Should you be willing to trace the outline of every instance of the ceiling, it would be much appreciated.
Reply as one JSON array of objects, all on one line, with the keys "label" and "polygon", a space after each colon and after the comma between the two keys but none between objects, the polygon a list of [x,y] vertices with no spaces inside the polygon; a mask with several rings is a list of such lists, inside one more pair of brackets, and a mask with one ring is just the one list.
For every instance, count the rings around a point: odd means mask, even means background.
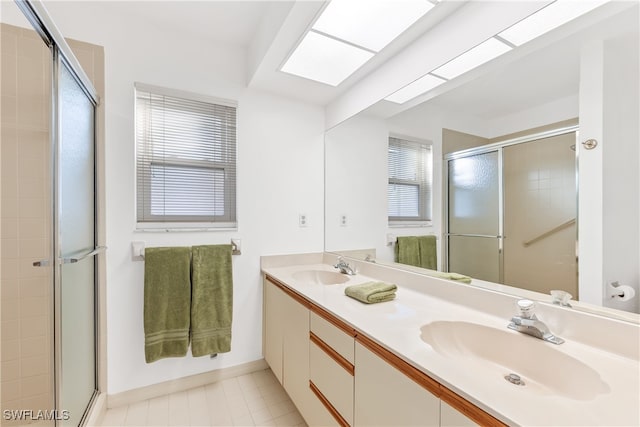
[{"label": "ceiling", "polygon": [[397,105],[387,101],[381,101],[369,108],[365,114],[377,117],[387,118],[400,114],[405,111],[413,113],[417,110],[432,111],[436,109],[451,111],[485,120],[494,120],[571,96],[577,96],[578,90],[581,47],[590,40],[599,39],[608,39],[627,36],[635,38],[637,45],[640,38],[639,30],[638,7],[629,11],[619,13],[564,37],[536,46],[523,55],[515,49],[496,61],[496,64],[486,64],[486,70],[460,84],[452,80],[451,88],[443,87],[442,93],[429,97],[411,108],[402,110]]},{"label": "ceiling", "polygon": [[[59,5],[67,2],[68,8],[83,5],[83,13],[100,14],[99,10],[109,11],[111,16],[128,16],[160,29],[166,28],[201,39],[244,50],[247,57],[247,86],[307,102],[326,106],[343,96],[365,79],[376,73],[382,65],[386,67],[418,40],[428,38],[434,29],[445,27],[458,10],[473,2],[447,0],[440,3],[339,86],[334,87],[278,71],[285,60],[326,4],[323,0],[284,1],[280,0],[247,1],[243,0],[160,1],[156,0],[116,1],[82,0],[77,2],[44,0],[52,12],[65,13]],[[582,33],[566,38],[546,49],[540,49],[518,58],[520,47],[505,55],[509,61],[503,61],[497,71],[474,76],[473,80],[461,83],[465,78],[455,79],[442,86],[441,93],[429,100],[429,105],[458,110],[485,119],[498,117],[523,107],[525,98],[530,105],[577,92],[578,46],[591,29],[585,29]],[[411,107],[383,101],[366,111],[381,117],[389,117]],[[608,27],[624,29],[629,26],[627,18],[624,25],[609,24]],[[7,0],[2,0],[4,13]],[[637,18],[634,22],[637,33]],[[51,15],[56,21],[56,13]]]},{"label": "ceiling", "polygon": [[112,7],[125,9],[127,13],[160,28],[166,28],[171,27],[172,31],[177,31],[223,44],[245,48],[249,46],[270,4],[268,1],[185,1],[114,1]]}]

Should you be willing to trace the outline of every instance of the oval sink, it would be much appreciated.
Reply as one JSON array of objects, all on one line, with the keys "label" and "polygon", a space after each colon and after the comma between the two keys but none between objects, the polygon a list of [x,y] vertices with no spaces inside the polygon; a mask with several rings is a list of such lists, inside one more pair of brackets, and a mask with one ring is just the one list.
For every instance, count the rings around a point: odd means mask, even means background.
[{"label": "oval sink", "polygon": [[346,283],[349,280],[349,276],[337,272],[321,270],[305,270],[303,271],[299,271],[292,274],[292,277],[296,280],[303,282],[321,284],[326,285]]},{"label": "oval sink", "polygon": [[600,377],[597,371],[575,358],[557,350],[550,344],[538,339],[511,331],[506,328],[502,330],[474,323],[454,321],[437,321],[421,326],[421,338],[437,352],[449,358],[459,359],[461,369],[467,365],[480,368],[474,374],[478,381],[485,381],[485,376],[489,375],[497,381],[501,382],[511,374],[516,374],[522,378],[525,386],[516,389],[528,390],[544,394],[555,394],[577,400],[590,400],[600,394],[609,392],[610,388]]}]

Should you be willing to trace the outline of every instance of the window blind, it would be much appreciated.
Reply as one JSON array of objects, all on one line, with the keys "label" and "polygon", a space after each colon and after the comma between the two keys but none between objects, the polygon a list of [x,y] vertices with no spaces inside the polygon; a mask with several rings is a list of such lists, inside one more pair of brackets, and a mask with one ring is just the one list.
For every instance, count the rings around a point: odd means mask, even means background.
[{"label": "window blind", "polygon": [[236,227],[236,105],[209,102],[165,93],[161,90],[136,84],[136,157],[137,179],[137,223],[201,223],[205,225],[213,223],[217,226]]},{"label": "window blind", "polygon": [[429,144],[406,140],[390,136],[388,150],[388,211],[389,221],[430,221],[432,216],[431,199],[432,177],[432,157],[431,148]]}]

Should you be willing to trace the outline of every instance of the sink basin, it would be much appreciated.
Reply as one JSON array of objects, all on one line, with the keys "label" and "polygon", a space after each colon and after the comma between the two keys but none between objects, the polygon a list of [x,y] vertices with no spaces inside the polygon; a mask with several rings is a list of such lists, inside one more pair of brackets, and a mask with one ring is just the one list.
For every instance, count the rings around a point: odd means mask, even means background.
[{"label": "sink basin", "polygon": [[[456,321],[437,321],[421,326],[421,339],[428,344],[438,353],[450,359],[457,359],[460,369],[468,368],[473,370],[473,374],[477,381],[486,382],[488,387],[490,378],[501,384],[512,387],[514,392],[524,390],[546,395],[558,395],[577,400],[590,400],[600,394],[609,392],[610,388],[601,378],[598,372],[579,360],[556,349],[553,345],[532,337],[508,330],[505,323],[505,330],[468,322]],[[515,374],[523,380],[524,386],[510,384],[503,380],[511,374]]]},{"label": "sink basin", "polygon": [[328,285],[335,284],[340,284],[349,281],[349,277],[345,275],[338,272],[322,270],[304,270],[293,273],[292,276],[295,280],[303,282],[308,282],[318,284]]}]

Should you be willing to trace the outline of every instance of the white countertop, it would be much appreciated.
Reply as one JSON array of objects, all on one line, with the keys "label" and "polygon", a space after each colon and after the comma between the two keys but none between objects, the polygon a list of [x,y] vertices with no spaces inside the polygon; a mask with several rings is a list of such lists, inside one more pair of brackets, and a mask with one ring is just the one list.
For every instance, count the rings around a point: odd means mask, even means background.
[{"label": "white countertop", "polygon": [[[478,310],[436,296],[426,291],[452,282],[424,276],[417,279],[397,271],[388,273],[399,279],[394,281],[398,287],[396,299],[389,302],[367,305],[344,295],[345,286],[379,279],[361,274],[353,276],[344,284],[326,285],[296,281],[292,273],[305,270],[337,271],[329,265],[318,263],[288,266],[264,267],[263,272],[279,280],[304,297],[330,312],[444,385],[507,424],[538,426],[590,425],[605,426],[621,425],[630,426],[640,425],[640,361],[625,354],[615,353],[568,338],[564,344],[555,345],[510,330],[506,327],[510,319]],[[564,361],[576,359],[597,373],[599,385],[594,391],[580,375],[560,381],[561,386],[551,387],[522,376],[527,385],[521,388],[504,380],[505,367],[477,357],[453,357],[438,351],[421,339],[421,327],[435,321],[463,321],[503,330],[514,334],[526,342],[527,348],[538,345],[553,347],[541,350],[562,352]],[[566,375],[565,366],[555,366],[524,354],[523,358],[531,358],[526,362],[548,369],[551,377]],[[404,287],[403,281],[423,281],[425,291],[416,290],[415,283]],[[592,332],[606,334],[616,332],[603,330]],[[622,329],[626,335],[630,329],[626,326]],[[619,336],[621,340],[638,338]],[[631,330],[640,334],[640,327]],[[469,292],[483,292],[476,289]],[[493,345],[487,342],[488,349]]]}]

